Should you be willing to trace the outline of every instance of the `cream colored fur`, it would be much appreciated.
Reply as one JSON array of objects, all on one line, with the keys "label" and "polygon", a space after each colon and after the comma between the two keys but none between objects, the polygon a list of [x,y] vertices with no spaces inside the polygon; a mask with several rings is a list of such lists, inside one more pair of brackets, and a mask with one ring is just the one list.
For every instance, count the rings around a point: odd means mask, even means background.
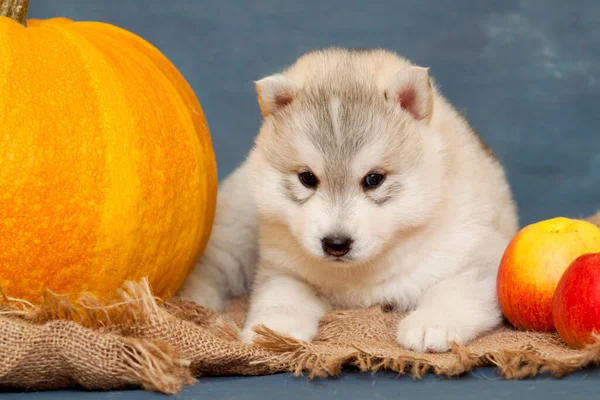
[{"label": "cream colored fur", "polygon": [[[287,70],[256,82],[260,106],[265,119],[249,157],[224,183],[219,192],[216,223],[205,253],[180,293],[214,310],[222,310],[228,297],[251,292],[251,305],[241,340],[252,342],[254,325],[261,324],[306,341],[314,339],[320,318],[330,309],[387,304],[410,314],[398,325],[398,344],[419,351],[447,351],[453,341],[462,345],[501,322],[501,315],[496,300],[495,282],[498,263],[507,244],[518,228],[516,210],[503,168],[470,127],[430,82],[428,70],[417,67],[391,52],[330,49],[306,54]],[[354,240],[349,254],[336,261],[322,252],[321,238],[342,231]],[[375,170],[387,174],[381,187],[371,190],[361,188],[362,177]],[[317,189],[306,188],[297,176],[308,169],[320,179]]]}]

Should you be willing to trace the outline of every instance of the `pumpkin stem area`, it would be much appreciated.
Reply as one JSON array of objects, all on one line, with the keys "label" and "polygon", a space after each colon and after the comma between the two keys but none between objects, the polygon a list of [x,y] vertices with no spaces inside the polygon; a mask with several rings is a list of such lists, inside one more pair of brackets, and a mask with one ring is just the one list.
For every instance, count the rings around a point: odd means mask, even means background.
[{"label": "pumpkin stem area", "polygon": [[23,25],[23,26],[27,26],[26,21],[29,0],[0,0],[0,16],[4,16],[10,18]]}]

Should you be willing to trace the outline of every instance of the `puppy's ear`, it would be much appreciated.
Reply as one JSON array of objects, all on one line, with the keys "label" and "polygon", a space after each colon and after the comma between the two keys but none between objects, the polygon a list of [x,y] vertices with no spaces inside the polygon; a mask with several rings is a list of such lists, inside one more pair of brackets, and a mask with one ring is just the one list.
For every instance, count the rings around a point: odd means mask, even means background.
[{"label": "puppy's ear", "polygon": [[298,86],[288,78],[280,74],[276,74],[264,78],[255,82],[259,106],[262,114],[265,117],[282,108],[292,102],[298,90]]},{"label": "puppy's ear", "polygon": [[399,107],[409,112],[415,119],[424,121],[428,123],[431,118],[433,110],[433,92],[430,81],[428,72],[428,68],[410,66],[402,69],[393,77],[385,93],[387,101],[394,107]]}]

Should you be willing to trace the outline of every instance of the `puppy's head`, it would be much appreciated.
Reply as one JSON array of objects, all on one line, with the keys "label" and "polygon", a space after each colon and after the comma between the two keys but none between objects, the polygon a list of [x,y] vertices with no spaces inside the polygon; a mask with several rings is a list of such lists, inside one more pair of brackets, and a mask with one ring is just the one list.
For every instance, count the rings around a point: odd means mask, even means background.
[{"label": "puppy's head", "polygon": [[390,246],[405,232],[423,226],[437,210],[443,178],[442,148],[439,133],[429,127],[433,104],[433,94],[426,69],[410,66],[402,67],[381,85],[377,83],[378,77],[361,74],[358,66],[346,63],[345,70],[322,75],[322,79],[311,79],[311,71],[307,72],[308,79],[298,82],[280,73],[256,82],[260,107],[265,118],[251,158],[251,188],[264,219],[285,225],[308,256],[337,263],[332,265],[347,267],[368,263]]}]

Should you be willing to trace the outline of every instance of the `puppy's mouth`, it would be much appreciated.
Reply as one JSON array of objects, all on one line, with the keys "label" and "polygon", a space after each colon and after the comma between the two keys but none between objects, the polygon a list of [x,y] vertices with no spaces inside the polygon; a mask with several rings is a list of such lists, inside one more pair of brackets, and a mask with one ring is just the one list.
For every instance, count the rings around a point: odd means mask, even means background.
[{"label": "puppy's mouth", "polygon": [[350,261],[348,258],[344,257],[330,257],[330,258],[333,262],[340,263],[346,263]]},{"label": "puppy's mouth", "polygon": [[343,255],[338,255],[340,256],[332,255],[325,255],[323,258],[328,261],[332,262],[336,264],[347,264],[352,262],[354,258],[347,254]]}]

